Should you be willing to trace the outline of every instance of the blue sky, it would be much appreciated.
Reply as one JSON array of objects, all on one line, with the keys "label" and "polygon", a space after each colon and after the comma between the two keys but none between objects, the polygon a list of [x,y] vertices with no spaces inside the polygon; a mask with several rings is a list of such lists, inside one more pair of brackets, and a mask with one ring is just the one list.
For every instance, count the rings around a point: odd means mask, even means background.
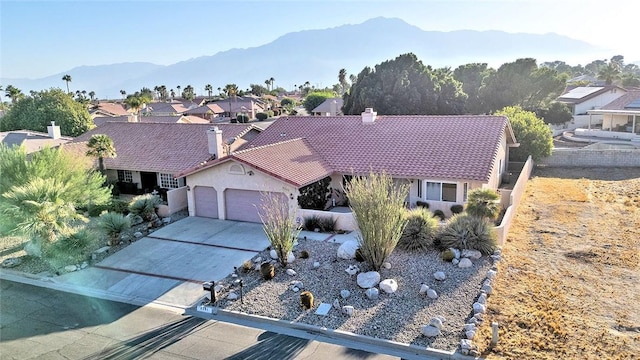
[{"label": "blue sky", "polygon": [[358,23],[377,16],[398,17],[425,30],[447,31],[464,29],[538,33],[554,32],[610,49],[612,54],[623,54],[626,61],[640,61],[638,41],[637,15],[640,10],[640,1],[554,0],[522,1],[518,0],[424,1],[318,1],[314,0],[280,1],[239,0],[231,1],[14,1],[0,0],[0,78],[38,78],[65,71],[77,66],[143,61],[165,65],[234,48],[245,48],[265,44],[286,33],[309,29],[318,29]]}]

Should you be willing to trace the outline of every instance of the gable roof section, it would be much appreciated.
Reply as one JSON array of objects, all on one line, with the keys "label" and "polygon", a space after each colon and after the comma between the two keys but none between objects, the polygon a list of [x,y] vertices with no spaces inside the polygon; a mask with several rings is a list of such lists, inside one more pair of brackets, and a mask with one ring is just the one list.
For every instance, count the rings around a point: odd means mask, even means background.
[{"label": "gable roof section", "polygon": [[342,114],[342,108],[344,100],[341,98],[329,98],[312,110],[312,113],[331,113],[332,109],[331,108],[331,102],[336,101],[336,112]]},{"label": "gable roof section", "polygon": [[[308,147],[323,159],[332,171],[345,174],[353,173],[359,175],[384,171],[394,177],[411,178],[488,181],[500,144],[501,137],[506,132],[507,142],[513,144],[515,140],[507,118],[503,116],[378,116],[374,124],[363,124],[360,116],[337,116],[333,117],[288,117],[278,119],[252,141],[240,149],[246,150],[303,138]],[[266,162],[276,162],[281,159],[276,156],[260,158]]]},{"label": "gable roof section", "polygon": [[38,132],[27,130],[13,130],[15,131],[0,132],[0,143],[2,143],[9,147],[14,146],[20,146],[24,145],[27,153],[28,154],[38,151],[48,146],[51,147],[55,147],[68,142],[72,140],[73,138],[65,136],[55,139],[51,138],[47,133]]},{"label": "gable roof section", "polygon": [[626,90],[617,86],[613,86],[609,85],[609,86],[580,87],[576,87],[572,89],[560,96],[557,100],[561,102],[574,104],[578,104],[583,102],[614,89],[620,90],[626,92]]},{"label": "gable roof section", "polygon": [[622,96],[618,98],[606,105],[601,108],[603,110],[623,110],[627,109],[627,106],[636,101],[640,99],[640,90],[634,90],[628,92]]},{"label": "gable roof section", "polygon": [[214,114],[219,114],[224,113],[224,109],[221,108],[218,104],[214,103],[209,103],[211,104],[204,105],[187,111],[186,113],[189,114],[205,114],[210,111]]},{"label": "gable roof section", "polygon": [[112,116],[128,115],[129,113],[124,107],[121,103],[105,102],[100,102],[92,111],[93,114],[98,112]]},{"label": "gable roof section", "polygon": [[[103,125],[93,129],[75,139],[73,143],[88,141],[93,134],[107,134],[113,141],[116,149],[117,157],[112,159],[104,159],[106,168],[112,169],[172,173],[176,173],[195,166],[211,158],[208,149],[208,141],[207,130],[211,128],[211,124],[128,123],[108,122]],[[223,131],[223,138],[238,138],[253,129],[251,125],[239,124],[218,124],[218,128]]]}]

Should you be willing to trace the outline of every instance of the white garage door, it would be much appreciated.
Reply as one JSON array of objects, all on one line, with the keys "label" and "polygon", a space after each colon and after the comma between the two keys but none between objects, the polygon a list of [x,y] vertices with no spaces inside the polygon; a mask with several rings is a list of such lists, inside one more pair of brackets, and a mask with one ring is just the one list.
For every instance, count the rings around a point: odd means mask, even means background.
[{"label": "white garage door", "polygon": [[[258,214],[258,210],[261,206],[262,198],[261,192],[249,190],[227,189],[225,192],[226,218],[228,220],[244,221],[248,222],[261,223],[261,220]],[[287,196],[281,193],[276,193],[283,197],[284,200]]]},{"label": "white garage door", "polygon": [[215,218],[219,218],[218,214],[217,191],[212,187],[196,186],[194,190],[195,211],[195,215],[201,217]]}]

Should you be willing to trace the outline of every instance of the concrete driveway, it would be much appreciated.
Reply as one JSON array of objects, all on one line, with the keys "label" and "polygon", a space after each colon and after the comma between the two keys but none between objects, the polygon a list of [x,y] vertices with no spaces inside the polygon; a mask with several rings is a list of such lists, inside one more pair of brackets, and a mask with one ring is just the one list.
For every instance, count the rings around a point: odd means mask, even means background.
[{"label": "concrete driveway", "polygon": [[110,298],[138,305],[142,305],[150,302],[183,308],[191,306],[203,296],[202,282],[222,279],[232,272],[234,266],[238,266],[269,246],[269,242],[260,224],[194,217],[188,217],[164,227],[135,242],[90,268],[56,277],[54,281],[83,288],[88,292],[102,292],[108,294]]}]

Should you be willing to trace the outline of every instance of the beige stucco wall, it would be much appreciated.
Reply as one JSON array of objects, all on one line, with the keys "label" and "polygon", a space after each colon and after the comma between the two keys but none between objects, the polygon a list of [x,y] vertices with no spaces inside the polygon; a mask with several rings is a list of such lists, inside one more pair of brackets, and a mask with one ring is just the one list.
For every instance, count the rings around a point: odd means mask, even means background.
[{"label": "beige stucco wall", "polygon": [[[603,116],[602,127],[603,130],[612,130],[610,129],[616,130],[616,127],[620,125],[625,125],[629,122],[628,115],[621,115],[607,114]],[[640,122],[640,117],[636,117],[636,123]]]},{"label": "beige stucco wall", "polygon": [[[268,175],[256,169],[232,160],[214,167],[187,176],[186,182],[188,186],[187,197],[189,212],[190,216],[195,216],[194,188],[198,186],[204,186],[213,187],[217,191],[218,209],[219,219],[226,219],[225,204],[225,189],[255,190],[269,192],[278,192],[283,193],[289,198],[293,195],[293,200],[289,201],[290,209],[296,209],[298,192],[296,187]],[[235,164],[242,167],[242,173],[233,173],[229,171],[230,167]]]}]

